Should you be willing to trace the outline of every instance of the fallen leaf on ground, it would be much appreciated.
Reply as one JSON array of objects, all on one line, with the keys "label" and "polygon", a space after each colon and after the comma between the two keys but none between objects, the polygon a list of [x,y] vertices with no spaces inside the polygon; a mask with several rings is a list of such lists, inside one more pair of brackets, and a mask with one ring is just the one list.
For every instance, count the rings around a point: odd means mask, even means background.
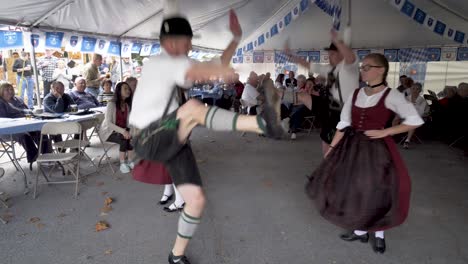
[{"label": "fallen leaf on ground", "polygon": [[212,143],[216,142],[216,140],[211,140],[208,142]]},{"label": "fallen leaf on ground", "polygon": [[203,159],[202,159],[197,159],[196,162],[199,163],[203,163],[207,161]]},{"label": "fallen leaf on ground", "polygon": [[46,226],[44,225],[46,224],[39,223],[36,224],[37,228],[41,229]]},{"label": "fallen leaf on ground", "polygon": [[39,222],[41,219],[38,217],[33,217],[29,219],[29,222],[34,223]]},{"label": "fallen leaf on ground", "polygon": [[21,233],[23,234],[19,234],[18,237],[24,237],[28,235],[28,233]]},{"label": "fallen leaf on ground", "polygon": [[270,180],[266,179],[262,181],[262,182],[265,187],[271,188],[273,186],[273,182]]},{"label": "fallen leaf on ground", "polygon": [[109,224],[107,222],[103,221],[98,221],[100,222],[96,223],[95,227],[95,231],[98,232],[105,230],[109,228]]},{"label": "fallen leaf on ground", "polygon": [[107,213],[111,211],[112,211],[113,208],[109,205],[104,206],[103,209],[102,207],[100,211],[102,212],[100,213]]},{"label": "fallen leaf on ground", "polygon": [[109,192],[103,192],[100,194],[105,195],[109,194],[107,193]]},{"label": "fallen leaf on ground", "polygon": [[99,187],[104,185],[104,182],[98,182],[95,184]]},{"label": "fallen leaf on ground", "polygon": [[106,250],[105,252],[105,255],[109,255],[112,254],[112,250],[108,249],[110,250]]},{"label": "fallen leaf on ground", "polygon": [[108,206],[114,201],[112,198],[108,197],[105,199],[105,205]]},{"label": "fallen leaf on ground", "polygon": [[4,214],[0,217],[2,218],[6,221],[10,221],[13,217],[14,215],[11,213],[8,212]]},{"label": "fallen leaf on ground", "polygon": [[59,218],[63,218],[68,215],[64,213],[62,213],[57,216]]}]

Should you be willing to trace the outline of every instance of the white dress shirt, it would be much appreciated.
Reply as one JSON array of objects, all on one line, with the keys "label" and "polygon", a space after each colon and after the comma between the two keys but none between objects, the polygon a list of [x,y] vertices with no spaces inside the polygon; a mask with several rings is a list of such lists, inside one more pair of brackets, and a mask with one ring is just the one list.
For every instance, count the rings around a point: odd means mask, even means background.
[{"label": "white dress shirt", "polygon": [[[344,103],[350,97],[355,89],[359,88],[359,60],[356,58],[354,63],[350,64],[346,64],[344,60],[339,63],[336,67],[334,71],[334,77],[338,76],[339,80],[340,87],[342,95],[343,101]],[[327,79],[328,73],[332,70],[332,66],[329,64],[323,64],[311,63],[310,65],[309,72],[318,74],[323,76]],[[336,81],[335,84],[331,87],[330,91],[333,97],[336,101],[340,102],[340,98],[338,90],[336,87]]]},{"label": "white dress shirt", "polygon": [[257,105],[258,105],[257,97],[259,96],[257,89],[248,83],[247,83],[244,89],[242,94],[241,99],[245,102],[246,106],[251,107]]},{"label": "white dress shirt", "polygon": [[[403,120],[404,118],[403,124],[413,126],[418,126],[423,124],[424,122],[416,110],[413,104],[407,101],[402,93],[395,89],[392,89],[389,93],[384,102],[385,107],[399,115]],[[378,93],[368,96],[365,92],[365,88],[360,88],[355,104],[357,107],[364,108],[372,107],[376,105],[380,100],[383,95],[388,88],[385,89]],[[341,130],[351,125],[352,121],[352,103],[353,95],[349,96],[342,109],[340,121],[337,126],[337,130]]]}]

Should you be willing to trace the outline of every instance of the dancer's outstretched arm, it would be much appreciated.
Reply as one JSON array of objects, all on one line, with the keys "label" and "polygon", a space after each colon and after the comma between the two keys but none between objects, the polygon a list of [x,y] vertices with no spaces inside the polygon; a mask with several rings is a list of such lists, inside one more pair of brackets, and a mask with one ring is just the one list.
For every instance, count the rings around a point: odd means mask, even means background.
[{"label": "dancer's outstretched arm", "polygon": [[230,30],[233,35],[233,39],[228,46],[224,51],[221,57],[221,61],[223,65],[229,65],[231,61],[231,59],[235,53],[237,47],[241,40],[242,36],[242,29],[239,23],[236,13],[232,9],[229,14],[230,24]]}]

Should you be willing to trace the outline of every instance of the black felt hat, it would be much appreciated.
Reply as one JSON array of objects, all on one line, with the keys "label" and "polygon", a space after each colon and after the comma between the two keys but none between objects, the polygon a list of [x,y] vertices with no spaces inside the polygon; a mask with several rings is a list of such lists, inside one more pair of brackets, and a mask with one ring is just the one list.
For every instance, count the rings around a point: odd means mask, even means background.
[{"label": "black felt hat", "polygon": [[337,47],[336,46],[334,43],[331,43],[329,47],[325,48],[326,51],[338,51]]},{"label": "black felt hat", "polygon": [[160,34],[160,38],[166,36],[184,36],[193,37],[193,32],[190,24],[186,18],[182,17],[173,17],[169,18],[165,18],[162,23]]}]

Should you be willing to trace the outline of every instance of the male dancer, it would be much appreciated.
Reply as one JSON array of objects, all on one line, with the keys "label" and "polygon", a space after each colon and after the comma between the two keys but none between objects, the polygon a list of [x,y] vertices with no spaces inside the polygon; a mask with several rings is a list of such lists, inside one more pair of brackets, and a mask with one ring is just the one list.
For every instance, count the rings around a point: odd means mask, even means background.
[{"label": "male dancer", "polygon": [[[139,157],[148,160],[154,160],[163,162],[186,203],[185,207],[179,218],[177,238],[168,260],[170,264],[185,264],[190,263],[185,255],[185,250],[197,227],[200,223],[205,201],[200,174],[192,151],[187,139],[193,128],[199,125],[203,125],[212,130],[225,131],[248,131],[262,134],[277,139],[281,138],[284,132],[280,124],[277,110],[280,102],[272,81],[265,81],[263,85],[266,101],[262,117],[258,116],[244,116],[215,107],[207,107],[197,100],[190,100],[181,106],[177,101],[177,95],[175,85],[184,87],[187,81],[206,80],[213,76],[234,77],[234,71],[226,66],[215,63],[193,63],[187,56],[191,48],[192,30],[188,20],[178,15],[173,15],[163,20],[160,35],[160,39],[162,50],[161,55],[151,58],[146,64],[141,77],[138,88],[135,93],[133,107],[130,117],[130,124],[135,127],[135,151]],[[230,59],[240,39],[241,30],[235,14],[232,10],[230,16],[230,23],[231,31],[235,34],[233,40],[226,50],[232,54],[227,56],[223,55],[221,59],[225,61]]]},{"label": "male dancer", "polygon": [[[320,115],[323,123],[320,135],[322,142],[322,150],[324,155],[328,152],[330,144],[336,131],[336,127],[340,119],[341,109],[347,99],[355,89],[359,88],[359,61],[351,48],[343,41],[338,39],[338,33],[332,29],[331,34],[332,42],[329,47],[324,50],[328,51],[330,65],[325,65],[310,63],[305,60],[290,53],[288,47],[286,47],[287,53],[289,53],[293,61],[304,67],[308,68],[310,73],[315,73],[323,76],[327,76],[327,81],[325,87],[328,99],[328,104],[323,104],[326,109],[318,109]],[[300,94],[298,100],[312,110],[312,100],[311,96],[304,94]],[[344,35],[349,35],[346,31],[351,29],[346,28]]]}]

